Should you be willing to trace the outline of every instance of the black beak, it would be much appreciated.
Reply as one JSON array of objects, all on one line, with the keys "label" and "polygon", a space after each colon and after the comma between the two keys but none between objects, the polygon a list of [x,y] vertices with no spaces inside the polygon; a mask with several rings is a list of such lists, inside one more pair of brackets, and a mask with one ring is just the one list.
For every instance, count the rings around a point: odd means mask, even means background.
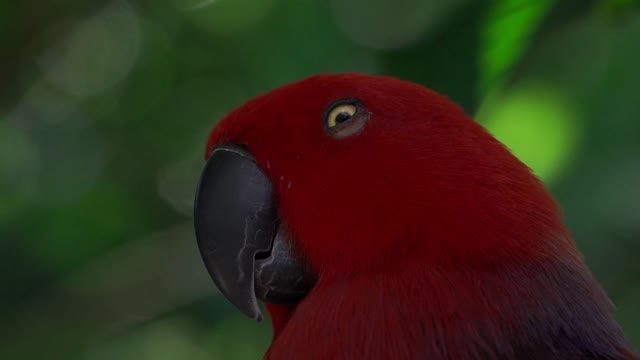
[{"label": "black beak", "polygon": [[214,149],[203,171],[195,197],[194,222],[198,246],[207,269],[214,282],[225,297],[248,316],[258,321],[263,320],[256,298],[266,302],[282,304],[297,304],[313,287],[315,280],[292,250],[284,226],[280,226],[271,183],[265,174],[261,171],[248,151],[237,145],[224,145]]}]

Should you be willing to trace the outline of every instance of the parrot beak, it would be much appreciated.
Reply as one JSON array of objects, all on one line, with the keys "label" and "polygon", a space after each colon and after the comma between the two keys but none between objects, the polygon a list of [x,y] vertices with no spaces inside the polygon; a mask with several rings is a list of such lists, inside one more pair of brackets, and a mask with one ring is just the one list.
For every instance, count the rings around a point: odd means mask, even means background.
[{"label": "parrot beak", "polygon": [[214,148],[201,176],[196,193],[194,211],[194,224],[198,246],[206,267],[215,284],[224,296],[246,315],[258,321],[263,320],[256,298],[269,303],[284,304],[297,304],[313,287],[315,280],[292,250],[286,231],[279,223],[277,209],[274,202],[272,183],[259,168],[250,153],[240,146],[231,144]]}]

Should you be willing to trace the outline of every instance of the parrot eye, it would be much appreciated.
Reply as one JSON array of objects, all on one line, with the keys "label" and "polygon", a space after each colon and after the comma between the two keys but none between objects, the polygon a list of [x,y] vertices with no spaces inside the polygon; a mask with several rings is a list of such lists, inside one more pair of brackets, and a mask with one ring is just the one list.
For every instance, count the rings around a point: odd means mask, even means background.
[{"label": "parrot eye", "polygon": [[361,103],[356,99],[340,99],[333,102],[328,106],[323,115],[325,131],[333,138],[339,139],[356,134],[362,130],[368,118],[368,113],[364,112]]}]

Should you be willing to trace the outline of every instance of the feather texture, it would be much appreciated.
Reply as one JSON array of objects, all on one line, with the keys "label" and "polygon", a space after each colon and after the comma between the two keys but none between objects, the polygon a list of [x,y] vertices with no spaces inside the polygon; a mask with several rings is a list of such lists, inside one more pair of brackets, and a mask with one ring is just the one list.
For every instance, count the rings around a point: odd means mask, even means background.
[{"label": "feather texture", "polygon": [[447,269],[428,267],[416,259],[401,265],[323,283],[298,306],[284,329],[275,340],[268,354],[267,359],[294,359],[304,355],[305,359],[563,359],[625,359],[625,352],[629,347],[619,327],[611,317],[611,306],[602,290],[579,264],[555,263],[522,264],[509,268],[497,268],[490,271],[474,271],[463,267]]},{"label": "feather texture", "polygon": [[[294,247],[321,279],[309,295],[297,306],[267,305],[274,327],[274,340],[265,358],[272,360],[295,359],[633,359],[630,346],[612,315],[612,305],[584,264],[550,194],[526,166],[451,101],[423,87],[397,79],[356,74],[316,76],[261,95],[229,114],[212,132],[206,151],[220,143],[231,142],[245,144],[274,184],[281,220],[293,237]],[[327,105],[340,98],[358,98],[369,118],[363,130],[353,136],[338,139],[327,136],[321,119]]]}]

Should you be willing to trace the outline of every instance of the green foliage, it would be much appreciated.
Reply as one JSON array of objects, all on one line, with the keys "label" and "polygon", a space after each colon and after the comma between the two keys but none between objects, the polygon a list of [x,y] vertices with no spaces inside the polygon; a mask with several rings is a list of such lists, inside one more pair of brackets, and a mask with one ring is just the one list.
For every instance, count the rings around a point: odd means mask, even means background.
[{"label": "green foliage", "polygon": [[566,212],[566,221],[592,270],[618,305],[620,321],[635,345],[640,345],[640,266],[636,255],[640,253],[640,108],[637,97],[640,92],[640,14],[636,0],[491,1],[367,0],[226,0],[96,1],[67,0],[19,6],[17,2],[0,2],[0,279],[4,285],[0,299],[0,358],[13,359],[129,359],[258,359],[270,340],[270,324],[256,324],[238,314],[213,288],[197,252],[190,221],[192,201],[207,133],[222,115],[255,95],[315,73],[355,71],[396,76],[429,86],[459,103],[546,182]]},{"label": "green foliage", "polygon": [[527,48],[531,37],[540,25],[546,14],[551,10],[552,0],[529,1],[525,0],[494,1],[486,14],[485,24],[482,29],[483,50],[478,56],[482,73],[480,81],[480,91],[483,93],[495,86],[506,77],[507,73],[523,54]]}]

